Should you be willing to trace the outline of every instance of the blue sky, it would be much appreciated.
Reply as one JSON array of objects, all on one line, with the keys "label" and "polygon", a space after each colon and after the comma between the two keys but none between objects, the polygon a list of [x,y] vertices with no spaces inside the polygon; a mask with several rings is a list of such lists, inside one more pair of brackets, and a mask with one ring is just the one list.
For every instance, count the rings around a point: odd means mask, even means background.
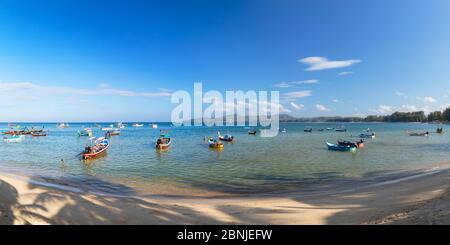
[{"label": "blue sky", "polygon": [[450,104],[450,2],[442,0],[420,1],[397,0],[289,1],[229,1],[134,1],[1,1],[0,6],[0,121],[162,121],[170,119],[170,112],[175,105],[170,103],[170,93],[177,90],[192,91],[194,82],[202,82],[205,90],[279,90],[283,112],[302,117],[334,115],[346,116],[390,113],[397,110],[406,111],[422,109],[428,111],[440,109]]}]

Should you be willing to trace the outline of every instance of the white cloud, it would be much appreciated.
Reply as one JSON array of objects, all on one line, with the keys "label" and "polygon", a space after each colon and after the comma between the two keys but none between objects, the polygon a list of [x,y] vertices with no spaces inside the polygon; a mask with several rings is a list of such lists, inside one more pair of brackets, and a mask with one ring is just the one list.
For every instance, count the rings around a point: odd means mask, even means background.
[{"label": "white cloud", "polygon": [[32,83],[28,82],[19,82],[17,83],[0,83],[0,96],[5,95],[11,98],[13,96],[17,98],[27,97],[37,99],[37,98],[54,94],[61,94],[83,96],[112,95],[110,96],[138,97],[167,97],[172,95],[168,90],[160,90],[157,92],[138,92],[113,88],[106,84],[99,84],[99,86],[95,88],[77,88],[61,86],[45,86]]},{"label": "white cloud", "polygon": [[416,97],[417,99],[422,101],[432,103],[436,103],[437,101],[436,99],[430,96],[426,96],[424,97]]},{"label": "white cloud", "polygon": [[304,108],[304,105],[302,104],[297,104],[293,102],[290,102],[290,105],[295,108],[295,109],[300,110]]},{"label": "white cloud", "polygon": [[295,99],[300,98],[307,97],[312,95],[312,91],[310,90],[304,90],[300,91],[296,91],[292,92],[284,93],[281,95],[289,99]]},{"label": "white cloud", "polygon": [[438,108],[438,110],[442,110],[441,111],[445,110],[450,107],[450,103],[445,103],[447,104],[440,105]]},{"label": "white cloud", "polygon": [[419,111],[419,110],[416,106],[412,105],[402,105],[399,109],[399,111],[404,112],[410,112]]},{"label": "white cloud", "polygon": [[402,92],[397,91],[396,90],[395,95],[405,98],[407,98],[406,94]]},{"label": "white cloud", "polygon": [[346,71],[338,73],[339,77],[340,76],[350,75],[354,73],[349,71]]},{"label": "white cloud", "polygon": [[290,82],[293,84],[315,84],[319,83],[319,80],[315,79],[311,79],[309,80],[300,81],[296,81]]},{"label": "white cloud", "polygon": [[292,87],[293,85],[289,83],[285,82],[279,82],[281,83],[274,84],[273,87],[284,88]]},{"label": "white cloud", "polygon": [[394,106],[381,105],[376,109],[369,109],[369,111],[374,112],[380,114],[390,114],[397,111],[400,112],[408,112],[425,111],[423,112],[428,113],[432,110],[427,106],[417,107],[418,106],[410,105],[403,105],[398,107]]},{"label": "white cloud", "polygon": [[357,113],[352,115],[355,117],[365,118],[367,116],[365,114],[361,113]]},{"label": "white cloud", "polygon": [[329,111],[329,109],[325,107],[325,106],[320,104],[316,104],[315,106],[318,110],[323,111]]},{"label": "white cloud", "polygon": [[338,103],[341,102],[337,99],[333,99],[332,102],[334,103]]},{"label": "white cloud", "polygon": [[378,105],[380,106],[376,109],[369,109],[369,111],[374,112],[381,114],[383,114],[392,113],[394,110],[394,108],[390,106],[384,105]]},{"label": "white cloud", "polygon": [[314,84],[319,83],[319,80],[314,79],[310,79],[310,80],[299,81],[285,82],[280,82],[273,85],[273,87],[283,88],[287,88],[292,87],[295,85],[306,84]]},{"label": "white cloud", "polygon": [[359,60],[341,60],[331,61],[324,57],[305,57],[307,58],[299,59],[298,62],[308,65],[307,71],[316,71],[328,69],[332,69],[346,67],[350,66],[357,63],[362,62]]}]

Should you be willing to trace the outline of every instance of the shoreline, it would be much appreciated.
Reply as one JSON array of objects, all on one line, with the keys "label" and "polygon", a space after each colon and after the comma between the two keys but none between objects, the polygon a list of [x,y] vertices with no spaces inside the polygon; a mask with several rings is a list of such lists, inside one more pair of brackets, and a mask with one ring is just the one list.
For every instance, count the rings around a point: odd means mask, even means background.
[{"label": "shoreline", "polygon": [[132,181],[131,182],[124,179],[110,178],[100,178],[93,176],[45,176],[41,174],[35,174],[17,171],[0,170],[0,176],[5,176],[24,181],[26,181],[35,186],[77,193],[93,194],[103,196],[131,198],[154,198],[158,197],[163,198],[211,198],[238,197],[242,196],[251,197],[279,196],[288,195],[294,193],[305,196],[311,197],[338,194],[366,189],[367,188],[386,185],[386,184],[395,183],[428,175],[443,171],[450,170],[450,161],[439,162],[425,168],[399,169],[384,173],[357,178],[341,176],[337,176],[333,179],[305,179],[304,181],[286,182],[275,183],[269,186],[246,186],[240,189],[235,189],[227,187],[207,186],[197,186],[194,184],[172,181],[154,182]]},{"label": "shoreline", "polygon": [[308,196],[298,192],[212,197],[197,197],[193,196],[179,197],[156,196],[144,197],[104,195],[100,193],[80,192],[76,190],[62,190],[38,185],[30,178],[0,173],[0,224],[392,224],[430,224],[449,221],[450,199],[449,188],[450,168],[442,168],[421,174],[344,191],[314,196]]}]

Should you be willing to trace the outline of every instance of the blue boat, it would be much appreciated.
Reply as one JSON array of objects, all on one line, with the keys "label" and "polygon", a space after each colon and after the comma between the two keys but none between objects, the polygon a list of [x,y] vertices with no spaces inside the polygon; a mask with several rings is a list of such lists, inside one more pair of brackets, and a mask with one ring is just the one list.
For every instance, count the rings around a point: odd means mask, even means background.
[{"label": "blue boat", "polygon": [[354,151],[358,148],[356,146],[348,145],[342,145],[334,144],[327,142],[326,142],[328,149],[328,150],[339,151]]}]

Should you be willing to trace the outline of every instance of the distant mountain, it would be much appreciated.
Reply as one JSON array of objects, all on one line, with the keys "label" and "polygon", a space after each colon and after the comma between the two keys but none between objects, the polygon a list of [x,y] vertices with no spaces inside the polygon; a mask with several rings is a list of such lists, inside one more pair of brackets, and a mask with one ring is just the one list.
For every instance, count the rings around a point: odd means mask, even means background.
[{"label": "distant mountain", "polygon": [[[390,115],[379,116],[370,115],[366,117],[345,117],[337,116],[321,117],[299,118],[293,116],[288,114],[279,114],[279,121],[282,122],[426,122],[428,119],[422,110],[417,112],[396,112]],[[258,121],[258,118],[255,116],[250,116],[246,115],[245,119],[246,125],[252,118],[252,121]],[[237,115],[234,115],[234,123],[237,119]],[[226,120],[227,119],[223,118],[223,123],[226,124]],[[435,121],[434,117],[429,121]],[[438,121],[444,121],[443,119]]]}]

